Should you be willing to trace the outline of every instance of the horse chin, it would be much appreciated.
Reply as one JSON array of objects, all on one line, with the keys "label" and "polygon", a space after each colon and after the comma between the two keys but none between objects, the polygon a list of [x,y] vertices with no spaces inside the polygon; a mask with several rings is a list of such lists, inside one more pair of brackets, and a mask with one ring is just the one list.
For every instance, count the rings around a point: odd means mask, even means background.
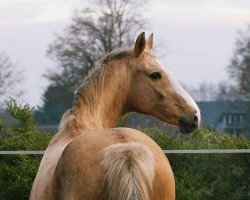
[{"label": "horse chin", "polygon": [[180,126],[179,129],[181,133],[185,134],[189,134],[195,130],[194,128],[191,129],[186,127]]}]

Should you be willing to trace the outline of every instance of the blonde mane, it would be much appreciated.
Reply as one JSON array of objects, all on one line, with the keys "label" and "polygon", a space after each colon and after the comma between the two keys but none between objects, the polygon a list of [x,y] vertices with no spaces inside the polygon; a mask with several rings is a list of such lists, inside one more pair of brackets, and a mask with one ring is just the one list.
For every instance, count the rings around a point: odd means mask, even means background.
[{"label": "blonde mane", "polygon": [[133,49],[118,49],[103,56],[92,69],[84,80],[80,87],[76,90],[72,108],[68,109],[64,114],[61,120],[59,127],[59,132],[66,132],[68,129],[68,127],[74,124],[77,128],[77,121],[81,120],[80,113],[85,109],[89,109],[88,111],[93,113],[95,110],[95,106],[94,108],[96,98],[102,89],[107,86],[105,80],[105,72],[110,71],[111,67],[110,62],[114,60],[118,60],[127,57],[133,53]]}]

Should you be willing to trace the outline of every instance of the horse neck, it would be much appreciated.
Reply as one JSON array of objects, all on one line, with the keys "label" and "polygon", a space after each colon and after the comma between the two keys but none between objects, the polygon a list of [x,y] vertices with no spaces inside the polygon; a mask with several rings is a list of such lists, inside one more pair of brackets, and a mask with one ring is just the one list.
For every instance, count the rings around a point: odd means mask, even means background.
[{"label": "horse neck", "polygon": [[76,118],[77,124],[84,130],[111,128],[116,126],[117,122],[120,117],[125,111],[125,105],[128,93],[131,80],[131,73],[127,68],[125,63],[120,61],[111,61],[111,63],[103,69],[98,79],[98,83],[94,83],[97,87],[95,92],[87,91],[83,91],[81,95],[81,88],[79,89],[80,95],[78,96],[85,98],[84,103],[77,104],[71,109],[76,112],[74,114]]}]

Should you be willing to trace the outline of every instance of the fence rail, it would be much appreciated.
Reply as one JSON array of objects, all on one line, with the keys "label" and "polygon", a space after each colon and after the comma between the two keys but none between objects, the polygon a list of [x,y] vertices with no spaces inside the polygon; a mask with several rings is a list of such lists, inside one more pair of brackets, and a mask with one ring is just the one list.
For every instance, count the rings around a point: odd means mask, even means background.
[{"label": "fence rail", "polygon": [[43,155],[45,151],[0,151],[0,155]]},{"label": "fence rail", "polygon": [[250,149],[200,149],[196,150],[164,150],[164,153],[167,154],[233,154],[246,153],[250,153]]},{"label": "fence rail", "polygon": [[[250,153],[250,149],[199,149],[197,150],[163,150],[165,154],[235,154],[246,153]],[[45,151],[0,151],[0,155],[43,155]]]}]

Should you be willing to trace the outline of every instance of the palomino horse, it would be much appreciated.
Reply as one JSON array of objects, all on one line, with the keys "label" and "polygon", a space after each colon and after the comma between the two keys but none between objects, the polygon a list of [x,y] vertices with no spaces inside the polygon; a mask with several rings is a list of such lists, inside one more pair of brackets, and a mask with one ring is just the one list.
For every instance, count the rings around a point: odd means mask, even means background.
[{"label": "palomino horse", "polygon": [[141,33],[137,38],[134,48],[117,50],[105,56],[98,65],[86,79],[77,91],[72,108],[65,113],[61,121],[59,132],[54,137],[46,150],[33,185],[30,198],[32,200],[150,200],[175,200],[175,184],[173,174],[168,160],[158,145],[146,135],[139,131],[127,128],[113,128],[122,114],[133,111],[154,115],[163,121],[179,126],[182,132],[188,133],[197,128],[200,121],[200,113],[196,104],[174,78],[156,58],[151,50],[153,43],[152,33],[146,42],[145,33]]}]

